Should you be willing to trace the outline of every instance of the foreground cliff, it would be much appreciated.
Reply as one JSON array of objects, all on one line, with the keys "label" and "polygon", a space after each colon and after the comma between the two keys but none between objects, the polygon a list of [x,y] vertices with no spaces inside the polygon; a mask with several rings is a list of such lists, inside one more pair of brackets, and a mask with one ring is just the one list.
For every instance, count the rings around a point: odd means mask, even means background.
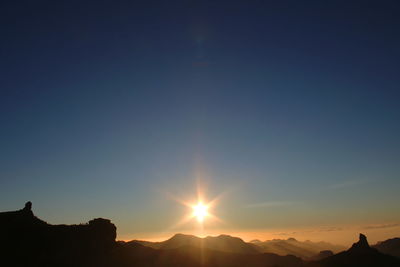
[{"label": "foreground cliff", "polygon": [[70,266],[95,265],[103,260],[115,246],[116,228],[109,220],[99,218],[90,221],[86,224],[76,225],[52,225],[45,222],[36,217],[31,210],[32,205],[29,201],[22,210],[0,213],[0,241],[1,261],[7,263],[7,266]]}]

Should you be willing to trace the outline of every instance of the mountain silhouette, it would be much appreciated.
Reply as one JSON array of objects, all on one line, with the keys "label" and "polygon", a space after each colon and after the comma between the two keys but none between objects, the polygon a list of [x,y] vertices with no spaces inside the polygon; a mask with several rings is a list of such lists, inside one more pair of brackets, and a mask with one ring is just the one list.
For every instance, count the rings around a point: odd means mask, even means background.
[{"label": "mountain silhouette", "polygon": [[51,225],[36,217],[31,210],[32,206],[32,202],[27,202],[24,208],[18,211],[4,212],[0,212],[0,250],[2,255],[1,260],[10,264],[6,266],[55,266],[96,265],[115,245],[116,231],[116,227],[108,220],[100,218],[94,219],[85,224],[75,225]]},{"label": "mountain silhouette", "polygon": [[300,258],[293,256],[281,256],[269,253],[246,254],[238,253],[232,253],[213,250],[207,248],[203,248],[190,246],[184,246],[172,249],[155,249],[144,246],[136,242],[128,242],[124,244],[121,243],[118,248],[114,250],[113,257],[111,260],[112,266],[139,266],[156,267],[160,266],[165,267],[169,266],[190,267],[204,267],[208,266],[213,267],[272,267],[278,266],[285,267],[303,267],[304,263]]},{"label": "mountain silhouette", "polygon": [[[376,249],[370,247],[365,236],[360,234],[360,240],[348,250],[331,256],[329,252],[320,253],[325,259],[315,261],[305,262],[301,258],[291,255],[283,256],[271,253],[262,253],[256,244],[263,242],[246,243],[242,239],[226,235],[202,238],[189,235],[177,234],[165,241],[159,242],[131,241],[132,242],[116,241],[116,227],[110,220],[99,218],[91,220],[87,223],[76,225],[52,225],[36,217],[32,211],[32,202],[27,202],[24,208],[16,211],[0,212],[0,266],[25,266],[98,267],[162,267],[174,266],[185,267],[270,267],[276,266],[285,267],[319,267],[376,266],[389,267],[400,266],[400,259],[380,252]],[[299,242],[296,240],[290,239],[286,242]]]},{"label": "mountain silhouette", "polygon": [[359,237],[359,241],[353,244],[351,248],[348,250],[329,257],[316,262],[312,262],[307,265],[307,267],[352,267],[357,266],[370,267],[374,266],[385,267],[396,267],[400,266],[400,259],[392,256],[381,253],[377,250],[369,246],[366,236],[360,233]]},{"label": "mountain silhouette", "polygon": [[250,242],[259,247],[261,252],[270,253],[274,253],[280,255],[294,255],[301,258],[306,259],[312,259],[322,251],[331,250],[334,254],[345,250],[345,247],[331,244],[326,242],[313,242],[308,240],[303,242],[292,238],[286,240],[278,239],[269,240],[262,242],[258,240],[252,241]]},{"label": "mountain silhouette", "polygon": [[385,241],[378,242],[378,243],[372,246],[372,247],[385,254],[391,255],[400,258],[400,238],[393,238]]},{"label": "mountain silhouette", "polygon": [[306,241],[302,242],[292,238],[285,240],[277,239],[265,241],[254,240],[249,242],[248,243],[239,238],[226,235],[214,236],[209,236],[204,238],[200,238],[192,235],[177,234],[169,239],[161,242],[153,242],[138,240],[129,241],[156,249],[173,249],[188,246],[203,248],[225,252],[246,254],[263,253],[271,253],[283,256],[292,255],[305,259],[314,259],[322,251],[329,250],[335,252],[339,252],[345,250],[345,247],[335,245],[325,242],[316,242]]},{"label": "mountain silhouette", "polygon": [[233,237],[228,235],[220,235],[215,237],[209,236],[204,238],[200,238],[192,235],[176,234],[171,238],[165,241],[161,242],[155,242],[141,241],[135,240],[130,242],[135,242],[143,245],[157,249],[173,249],[182,247],[187,246],[198,248],[205,248],[218,251],[236,253],[247,254],[251,254],[260,253],[259,248],[249,243],[244,242],[243,240],[237,237]]},{"label": "mountain silhouette", "polygon": [[[73,225],[52,225],[36,217],[32,211],[32,202],[27,202],[24,208],[18,211],[0,212],[0,262],[2,266],[48,266],[123,267],[133,266],[154,267],[179,266],[183,267],[210,266],[220,267],[251,266],[255,267],[262,266],[302,267],[304,263],[301,259],[293,256],[281,256],[274,254],[256,253],[251,244],[247,244],[241,239],[224,235],[202,239],[197,237],[178,234],[163,243],[164,247],[160,249],[156,249],[144,246],[136,242],[128,242],[116,241],[116,227],[109,220],[100,218],[94,219],[85,224]],[[199,246],[203,239],[208,246],[218,249],[227,249],[238,253],[223,252]]]}]

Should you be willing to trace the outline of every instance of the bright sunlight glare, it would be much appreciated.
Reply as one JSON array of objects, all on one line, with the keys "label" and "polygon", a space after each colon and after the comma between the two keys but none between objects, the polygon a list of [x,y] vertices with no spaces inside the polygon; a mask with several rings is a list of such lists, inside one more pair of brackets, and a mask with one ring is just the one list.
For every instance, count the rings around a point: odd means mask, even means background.
[{"label": "bright sunlight glare", "polygon": [[193,208],[193,216],[196,217],[196,218],[199,223],[203,222],[205,217],[208,216],[208,206],[204,205],[201,202],[191,208]]}]

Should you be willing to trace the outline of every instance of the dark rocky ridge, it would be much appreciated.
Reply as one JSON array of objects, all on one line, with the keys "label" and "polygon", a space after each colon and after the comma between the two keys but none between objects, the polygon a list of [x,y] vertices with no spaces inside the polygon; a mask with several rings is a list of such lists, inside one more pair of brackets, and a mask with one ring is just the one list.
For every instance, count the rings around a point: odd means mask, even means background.
[{"label": "dark rocky ridge", "polygon": [[[153,249],[133,242],[116,242],[116,228],[109,220],[100,218],[92,220],[85,224],[75,225],[52,225],[36,217],[32,211],[32,203],[28,202],[22,210],[6,212],[0,212],[0,261],[3,266],[69,266],[124,267],[133,266],[156,267],[160,266],[201,267],[210,266],[221,267],[264,266],[301,267],[305,264],[301,259],[293,256],[282,256],[265,253],[257,253],[245,254],[224,252],[187,245],[172,249]],[[226,236],[220,236],[215,239],[211,238],[212,243],[222,239],[226,242],[232,242],[239,247],[245,242],[238,238]],[[178,241],[182,236],[178,235],[170,241],[174,242]]]},{"label": "dark rocky ridge", "polygon": [[[187,239],[182,235],[177,235],[170,240],[172,247],[156,249],[144,246],[135,242],[116,242],[116,228],[109,220],[100,218],[94,219],[85,224],[75,225],[52,225],[36,217],[32,211],[32,203],[28,202],[22,210],[7,212],[0,212],[0,260],[1,266],[45,266],[126,267],[134,266],[155,267],[163,266],[198,267],[238,267],[247,266],[256,267],[260,266],[267,267],[277,266],[286,267],[331,267],[364,266],[396,267],[400,266],[400,259],[379,252],[369,246],[365,236],[360,234],[360,240],[348,250],[318,261],[307,263],[295,256],[281,256],[270,253],[256,253],[241,239],[224,235],[206,239],[213,245],[214,249],[193,246],[199,242],[197,237],[193,237],[194,243],[181,243],[182,239]],[[240,251],[244,248],[244,253],[225,252],[216,250],[229,245],[231,250]]]},{"label": "dark rocky ridge", "polygon": [[374,248],[383,253],[394,256],[400,258],[400,238],[392,238],[378,243],[372,246]]},{"label": "dark rocky ridge", "polygon": [[365,235],[360,233],[359,236],[359,240],[358,242],[353,244],[349,251],[361,253],[365,252],[370,251],[371,248],[370,248],[369,244]]},{"label": "dark rocky ridge", "polygon": [[366,236],[360,233],[359,237],[359,241],[353,244],[349,250],[345,251],[315,262],[311,262],[308,266],[311,267],[352,267],[356,266],[371,267],[396,267],[400,266],[400,261],[398,258],[380,253],[379,251],[369,246]]},{"label": "dark rocky ridge", "polygon": [[75,225],[51,225],[36,217],[31,210],[32,206],[32,202],[27,202],[24,208],[18,211],[4,212],[0,212],[0,249],[3,255],[2,259],[12,264],[8,266],[71,266],[82,263],[89,264],[95,259],[99,259],[98,255],[102,256],[115,246],[116,228],[109,220],[100,218],[94,219],[85,224]]}]

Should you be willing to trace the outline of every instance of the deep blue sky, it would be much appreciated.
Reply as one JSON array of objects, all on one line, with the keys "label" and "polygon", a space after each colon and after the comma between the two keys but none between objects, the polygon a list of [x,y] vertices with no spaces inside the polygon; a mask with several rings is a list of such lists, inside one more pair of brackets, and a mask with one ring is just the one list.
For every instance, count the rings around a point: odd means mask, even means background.
[{"label": "deep blue sky", "polygon": [[374,223],[399,221],[400,183],[400,91],[400,3],[394,1],[84,1],[1,1],[0,6],[0,189],[0,209],[5,210],[20,208],[26,200],[32,200],[36,214],[52,223],[80,223],[99,216],[111,218],[118,226],[120,236],[160,232],[182,215],[182,211],[160,193],[166,191],[181,195],[195,193],[195,173],[200,167],[207,176],[210,198],[234,187],[233,193],[220,203],[219,214],[234,229],[261,229],[349,223]]}]

